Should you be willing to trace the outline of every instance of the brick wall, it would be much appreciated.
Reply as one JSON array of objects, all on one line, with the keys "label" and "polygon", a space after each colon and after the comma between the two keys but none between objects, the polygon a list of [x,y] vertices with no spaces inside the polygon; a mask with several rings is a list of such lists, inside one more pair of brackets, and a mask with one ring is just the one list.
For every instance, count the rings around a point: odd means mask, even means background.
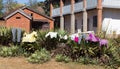
[{"label": "brick wall", "polygon": [[16,13],[16,14],[6,20],[6,26],[9,27],[21,28],[28,32],[30,31],[30,20],[21,14],[20,13]]}]

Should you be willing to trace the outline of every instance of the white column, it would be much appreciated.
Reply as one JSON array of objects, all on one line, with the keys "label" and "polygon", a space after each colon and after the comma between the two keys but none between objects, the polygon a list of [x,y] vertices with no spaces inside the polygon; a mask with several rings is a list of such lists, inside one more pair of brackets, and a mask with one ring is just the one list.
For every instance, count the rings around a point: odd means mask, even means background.
[{"label": "white column", "polygon": [[86,4],[86,0],[83,0],[83,32],[86,32],[87,30],[87,17]]},{"label": "white column", "polygon": [[60,29],[63,30],[64,30],[64,18],[63,13],[63,9],[64,3],[63,5],[63,0],[60,0]]},{"label": "white column", "polygon": [[74,10],[74,6],[75,0],[71,0],[71,16],[70,14],[71,20],[70,18],[71,22],[71,33],[75,33],[75,19]]}]

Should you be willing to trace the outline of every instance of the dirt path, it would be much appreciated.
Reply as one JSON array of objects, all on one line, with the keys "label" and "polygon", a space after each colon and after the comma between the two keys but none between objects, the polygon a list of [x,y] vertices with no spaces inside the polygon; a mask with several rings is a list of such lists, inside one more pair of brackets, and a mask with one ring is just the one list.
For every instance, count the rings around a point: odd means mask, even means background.
[{"label": "dirt path", "polygon": [[25,58],[21,57],[8,58],[4,58],[0,57],[0,69],[105,69],[103,67],[99,66],[86,65],[82,65],[74,63],[69,63],[65,64],[65,63],[56,62],[53,60],[50,61],[46,63],[42,64],[32,64],[27,62]]}]

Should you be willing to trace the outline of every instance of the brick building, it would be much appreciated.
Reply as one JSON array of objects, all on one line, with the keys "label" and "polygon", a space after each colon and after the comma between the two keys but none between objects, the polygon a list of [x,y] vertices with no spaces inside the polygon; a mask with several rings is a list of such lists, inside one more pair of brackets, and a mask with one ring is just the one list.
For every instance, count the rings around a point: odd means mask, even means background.
[{"label": "brick building", "polygon": [[39,29],[53,29],[54,27],[54,20],[51,18],[35,10],[25,6],[20,8],[16,10],[15,10],[12,12],[8,14],[4,17],[5,22],[5,26],[7,27],[14,28],[12,27],[17,28],[21,28],[28,32],[29,32],[33,29],[36,29],[34,30]]}]

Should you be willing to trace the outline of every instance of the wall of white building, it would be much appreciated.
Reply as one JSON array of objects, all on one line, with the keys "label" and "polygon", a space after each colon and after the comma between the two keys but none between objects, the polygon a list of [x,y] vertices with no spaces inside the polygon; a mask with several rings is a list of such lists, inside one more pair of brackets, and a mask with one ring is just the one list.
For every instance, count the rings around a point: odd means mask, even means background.
[{"label": "wall of white building", "polygon": [[120,9],[109,9],[111,8],[107,9],[109,8],[104,8],[103,11],[103,25],[102,30],[106,31],[107,33],[105,34],[113,34],[113,32],[116,32],[116,34],[120,34]]},{"label": "wall of white building", "polygon": [[[88,24],[89,28],[89,31],[95,31],[96,33],[97,27],[93,27],[93,16],[96,16],[97,15],[97,11],[96,10],[92,10],[87,12],[88,13],[89,25]],[[75,15],[75,19],[76,27],[77,27],[76,31],[77,33],[77,29],[81,29],[82,31],[82,25],[83,27],[82,21],[83,23],[83,13],[81,11],[80,13],[76,13]],[[64,21],[65,25],[64,23],[65,27],[64,25],[66,31],[70,32],[70,23],[71,19],[70,21],[70,15],[66,15],[65,17],[64,15]]]},{"label": "wall of white building", "polygon": [[113,9],[109,8],[108,10],[108,8],[104,8],[103,11],[103,19],[106,18],[119,19],[120,19],[120,9]]}]

